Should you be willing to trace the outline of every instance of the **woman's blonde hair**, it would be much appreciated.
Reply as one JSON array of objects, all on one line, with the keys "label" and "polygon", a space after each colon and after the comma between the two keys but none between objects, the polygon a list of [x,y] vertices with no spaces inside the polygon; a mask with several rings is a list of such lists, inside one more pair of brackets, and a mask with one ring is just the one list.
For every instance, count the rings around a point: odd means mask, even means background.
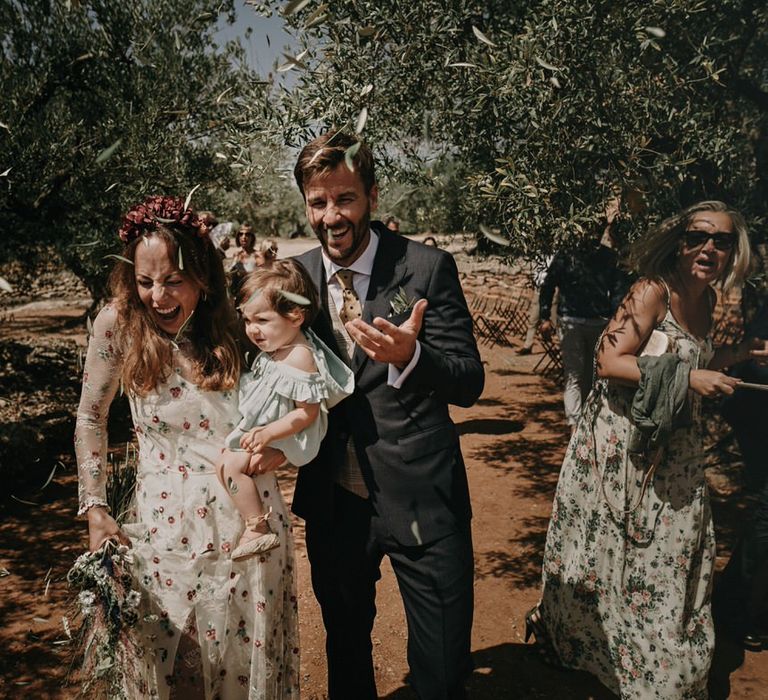
[{"label": "woman's blonde hair", "polygon": [[209,237],[189,226],[156,222],[128,243],[119,260],[111,273],[109,285],[118,314],[123,358],[122,375],[123,387],[137,395],[145,396],[168,378],[172,369],[172,340],[157,328],[139,297],[134,266],[136,248],[150,238],[158,238],[164,243],[169,259],[176,266],[178,259],[183,259],[183,270],[179,269],[179,274],[186,278],[200,290],[200,298],[183,335],[193,344],[194,381],[201,388],[207,390],[226,390],[236,386],[240,372],[240,355],[235,337],[236,323],[233,309],[227,294],[226,280],[221,259]]},{"label": "woman's blonde hair", "polygon": [[630,265],[641,277],[654,278],[660,277],[667,279],[674,273],[680,250],[682,234],[686,231],[694,215],[701,212],[717,212],[727,214],[731,219],[736,237],[736,243],[727,263],[720,281],[725,291],[742,283],[748,274],[751,256],[747,225],[742,215],[721,201],[712,200],[697,203],[666,219],[631,246],[629,261]]}]

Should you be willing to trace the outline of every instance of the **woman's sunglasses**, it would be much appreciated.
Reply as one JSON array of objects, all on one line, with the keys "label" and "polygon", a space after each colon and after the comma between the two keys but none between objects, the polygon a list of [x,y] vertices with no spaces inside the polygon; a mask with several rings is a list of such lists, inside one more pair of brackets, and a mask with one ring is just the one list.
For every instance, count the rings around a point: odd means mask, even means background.
[{"label": "woman's sunglasses", "polygon": [[736,235],[731,233],[717,232],[713,233],[702,231],[692,230],[683,232],[683,240],[685,245],[690,249],[702,248],[711,239],[716,249],[722,251],[732,250],[736,242]]}]

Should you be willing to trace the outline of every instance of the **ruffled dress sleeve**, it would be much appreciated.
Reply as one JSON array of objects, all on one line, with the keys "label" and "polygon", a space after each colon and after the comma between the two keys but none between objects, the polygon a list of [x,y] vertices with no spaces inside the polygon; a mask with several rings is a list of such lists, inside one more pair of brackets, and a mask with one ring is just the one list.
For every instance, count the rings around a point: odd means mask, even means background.
[{"label": "ruffled dress sleeve", "polygon": [[110,405],[119,387],[121,361],[117,343],[117,312],[113,306],[109,305],[102,309],[95,319],[89,339],[83,375],[82,392],[77,414],[75,433],[75,451],[78,468],[79,487],[78,491],[79,505],[78,514],[82,515],[92,506],[107,506],[106,492],[107,419]]},{"label": "ruffled dress sleeve", "polygon": [[305,334],[309,343],[313,346],[315,361],[318,369],[318,373],[322,378],[326,388],[325,402],[328,409],[332,408],[345,398],[351,395],[354,390],[354,375],[351,369],[338,357],[330,349],[313,331],[307,330]]}]

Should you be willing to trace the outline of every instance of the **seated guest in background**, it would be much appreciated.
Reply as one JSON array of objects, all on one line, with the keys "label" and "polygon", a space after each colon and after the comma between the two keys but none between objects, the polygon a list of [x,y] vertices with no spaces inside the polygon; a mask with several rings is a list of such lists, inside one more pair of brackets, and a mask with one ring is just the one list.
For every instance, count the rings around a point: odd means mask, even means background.
[{"label": "seated guest in background", "polygon": [[393,216],[389,216],[385,221],[385,225],[389,230],[399,234],[400,228],[399,221]]}]

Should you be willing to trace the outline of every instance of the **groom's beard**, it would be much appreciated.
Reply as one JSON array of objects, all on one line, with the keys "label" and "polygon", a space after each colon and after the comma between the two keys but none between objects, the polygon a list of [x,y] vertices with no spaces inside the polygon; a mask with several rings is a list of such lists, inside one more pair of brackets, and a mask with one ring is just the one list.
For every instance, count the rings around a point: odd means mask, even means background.
[{"label": "groom's beard", "polygon": [[328,257],[337,264],[343,267],[353,263],[365,249],[369,241],[370,218],[371,211],[369,206],[361,219],[355,224],[350,220],[345,218],[342,222],[332,227],[328,227],[322,223],[312,229],[319,240],[323,249]]}]

